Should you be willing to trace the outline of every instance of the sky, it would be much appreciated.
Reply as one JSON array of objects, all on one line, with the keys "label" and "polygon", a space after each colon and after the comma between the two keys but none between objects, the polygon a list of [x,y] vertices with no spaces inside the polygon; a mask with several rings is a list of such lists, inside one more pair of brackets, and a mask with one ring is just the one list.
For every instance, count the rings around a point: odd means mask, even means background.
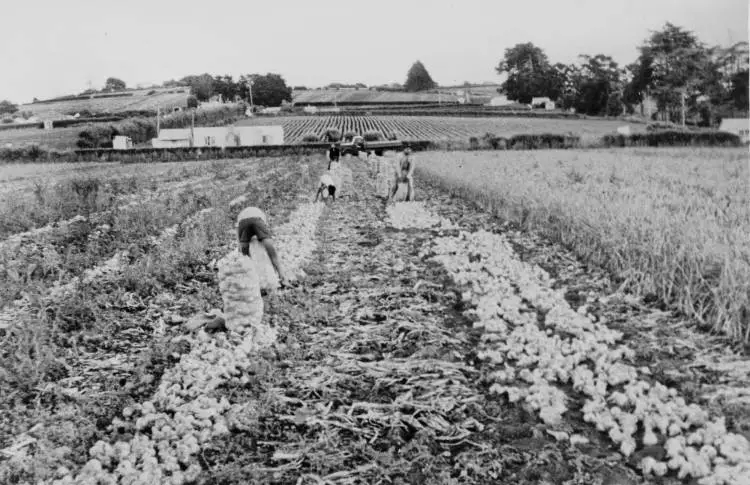
[{"label": "sky", "polygon": [[551,62],[577,62],[579,54],[606,54],[624,66],[638,58],[637,46],[667,21],[692,31],[707,45],[724,45],[748,39],[748,0],[342,0],[121,0],[3,0],[0,4],[0,98],[18,103],[81,92],[90,86],[99,90],[110,75],[121,79],[131,86],[156,83],[200,73],[239,75],[271,72],[281,74],[290,86],[323,86],[332,82],[379,84],[404,81],[411,63],[419,59],[440,86],[472,82],[501,81],[495,69],[505,50],[518,43],[531,42],[545,50]]}]

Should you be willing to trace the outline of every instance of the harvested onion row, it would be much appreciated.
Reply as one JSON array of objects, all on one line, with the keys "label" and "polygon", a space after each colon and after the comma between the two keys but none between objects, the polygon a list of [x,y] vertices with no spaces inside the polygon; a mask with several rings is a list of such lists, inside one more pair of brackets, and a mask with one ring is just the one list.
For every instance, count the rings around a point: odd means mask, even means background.
[{"label": "harvested onion row", "polygon": [[[640,465],[644,474],[666,475],[672,469],[679,478],[696,477],[702,485],[735,484],[747,483],[750,472],[750,444],[743,436],[727,432],[723,418],[709,420],[708,414],[695,404],[687,405],[674,389],[641,380],[639,370],[625,362],[634,357],[634,351],[624,346],[616,346],[622,335],[571,309],[560,291],[552,291],[548,274],[539,268],[521,262],[503,236],[481,231],[436,239],[433,250],[436,254],[433,259],[443,264],[456,282],[467,287],[462,297],[476,307],[468,312],[478,319],[475,326],[484,328],[483,348],[479,356],[498,368],[488,376],[494,381],[491,391],[508,396],[511,401],[523,400],[548,423],[555,424],[565,411],[565,395],[554,384],[572,384],[573,388],[587,396],[583,410],[585,420],[609,435],[626,457],[641,446],[664,445],[668,459],[660,462],[650,458],[643,459]],[[536,311],[545,315],[544,328],[540,328]],[[528,388],[512,384],[519,379],[528,382]]]},{"label": "harvested onion row", "polygon": [[[180,485],[195,480],[202,470],[194,458],[205,443],[228,432],[225,416],[232,407],[225,398],[218,400],[208,395],[222,385],[233,380],[245,385],[250,381],[245,371],[253,366],[258,349],[272,341],[273,329],[266,333],[251,330],[259,325],[262,314],[262,305],[259,313],[255,296],[260,297],[255,262],[248,258],[239,258],[234,251],[219,262],[222,296],[225,300],[227,321],[230,332],[225,336],[212,337],[201,330],[196,336],[179,337],[191,343],[191,351],[182,357],[178,364],[165,372],[158,388],[150,401],[123,409],[123,420],[114,420],[113,426],[130,430],[135,434],[132,439],[111,444],[104,441],[97,442],[90,450],[90,459],[78,474],[62,473],[62,477],[50,483],[54,485],[145,484],[162,483]],[[277,245],[284,265],[290,273],[295,273],[312,253],[315,245],[315,228],[324,206],[316,204],[304,204],[293,213],[289,222],[278,230]],[[234,301],[252,296],[250,303]],[[252,281],[238,281],[243,277]]]},{"label": "harvested onion row", "polygon": [[387,207],[388,221],[389,225],[397,229],[427,229],[431,228],[448,229],[454,229],[455,227],[448,219],[436,216],[427,210],[424,202],[398,202]]}]

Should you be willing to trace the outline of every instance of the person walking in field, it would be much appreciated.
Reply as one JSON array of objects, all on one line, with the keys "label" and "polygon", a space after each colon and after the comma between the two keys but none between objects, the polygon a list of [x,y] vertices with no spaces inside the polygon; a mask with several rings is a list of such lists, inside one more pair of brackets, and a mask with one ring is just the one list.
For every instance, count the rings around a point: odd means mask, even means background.
[{"label": "person walking in field", "polygon": [[314,203],[318,201],[319,196],[323,195],[324,199],[325,197],[324,193],[326,190],[331,197],[334,202],[335,202],[336,187],[338,184],[335,177],[332,176],[328,173],[324,173],[320,178],[320,184],[316,194]]},{"label": "person walking in field", "polygon": [[410,156],[411,154],[411,147],[406,147],[403,151],[403,155],[398,163],[397,169],[393,186],[390,194],[387,200],[389,201],[393,199],[398,190],[400,183],[407,183],[407,190],[406,201],[411,201],[413,197],[413,180],[414,162]]},{"label": "person walking in field", "polygon": [[332,169],[331,168],[331,163],[338,163],[340,159],[340,146],[338,142],[332,143],[328,151],[328,161],[329,159],[328,170]]},{"label": "person walking in field", "polygon": [[278,275],[281,287],[285,287],[289,285],[288,280],[280,264],[277,252],[272,241],[272,234],[268,226],[265,213],[260,209],[256,207],[247,207],[240,212],[237,219],[237,227],[239,246],[239,251],[244,255],[250,257],[249,246],[253,237],[257,238],[258,242],[264,247],[275,270]]}]

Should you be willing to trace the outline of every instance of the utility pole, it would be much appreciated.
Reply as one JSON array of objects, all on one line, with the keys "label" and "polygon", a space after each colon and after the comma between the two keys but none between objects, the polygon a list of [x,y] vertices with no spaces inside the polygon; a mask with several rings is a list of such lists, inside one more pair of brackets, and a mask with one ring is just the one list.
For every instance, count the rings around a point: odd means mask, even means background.
[{"label": "utility pole", "polygon": [[157,135],[157,139],[159,137],[160,127],[160,108],[157,104],[156,126]]},{"label": "utility pole", "polygon": [[252,92],[253,83],[253,79],[252,78],[247,81],[251,108],[251,112],[252,114],[254,110],[253,108],[254,106]]},{"label": "utility pole", "polygon": [[195,108],[192,108],[191,115],[191,122],[190,143],[191,149],[194,145],[194,128],[195,112]]},{"label": "utility pole", "polygon": [[681,123],[684,128],[686,124],[686,108],[685,101],[686,95],[684,90],[680,91],[681,103]]}]

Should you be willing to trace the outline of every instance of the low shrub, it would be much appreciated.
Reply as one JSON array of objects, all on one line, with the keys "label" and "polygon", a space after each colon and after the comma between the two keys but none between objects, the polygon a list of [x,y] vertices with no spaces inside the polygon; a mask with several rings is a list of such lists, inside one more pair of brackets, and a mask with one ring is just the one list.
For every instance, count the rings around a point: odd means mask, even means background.
[{"label": "low shrub", "polygon": [[364,140],[372,142],[381,140],[381,135],[379,132],[375,131],[367,131],[363,136]]},{"label": "low shrub", "polygon": [[319,137],[313,133],[307,133],[302,137],[302,141],[310,143],[319,141]]},{"label": "low shrub", "polygon": [[610,134],[606,135],[601,138],[601,144],[606,147],[647,146],[651,147],[666,146],[741,146],[741,141],[739,136],[728,132],[712,131],[679,131],[668,130],[664,131],[654,131],[643,133],[635,133],[630,135],[616,134]]},{"label": "low shrub", "polygon": [[352,131],[348,131],[344,133],[343,138],[344,142],[348,142],[352,141],[355,136],[358,134]]},{"label": "low shrub", "polygon": [[512,149],[518,150],[539,149],[548,149],[571,148],[577,146],[578,138],[572,135],[556,134],[548,134],[529,134],[512,136],[508,141],[508,146]]},{"label": "low shrub", "polygon": [[341,140],[341,133],[338,129],[334,128],[329,128],[324,132],[323,139],[324,142],[337,142]]}]

